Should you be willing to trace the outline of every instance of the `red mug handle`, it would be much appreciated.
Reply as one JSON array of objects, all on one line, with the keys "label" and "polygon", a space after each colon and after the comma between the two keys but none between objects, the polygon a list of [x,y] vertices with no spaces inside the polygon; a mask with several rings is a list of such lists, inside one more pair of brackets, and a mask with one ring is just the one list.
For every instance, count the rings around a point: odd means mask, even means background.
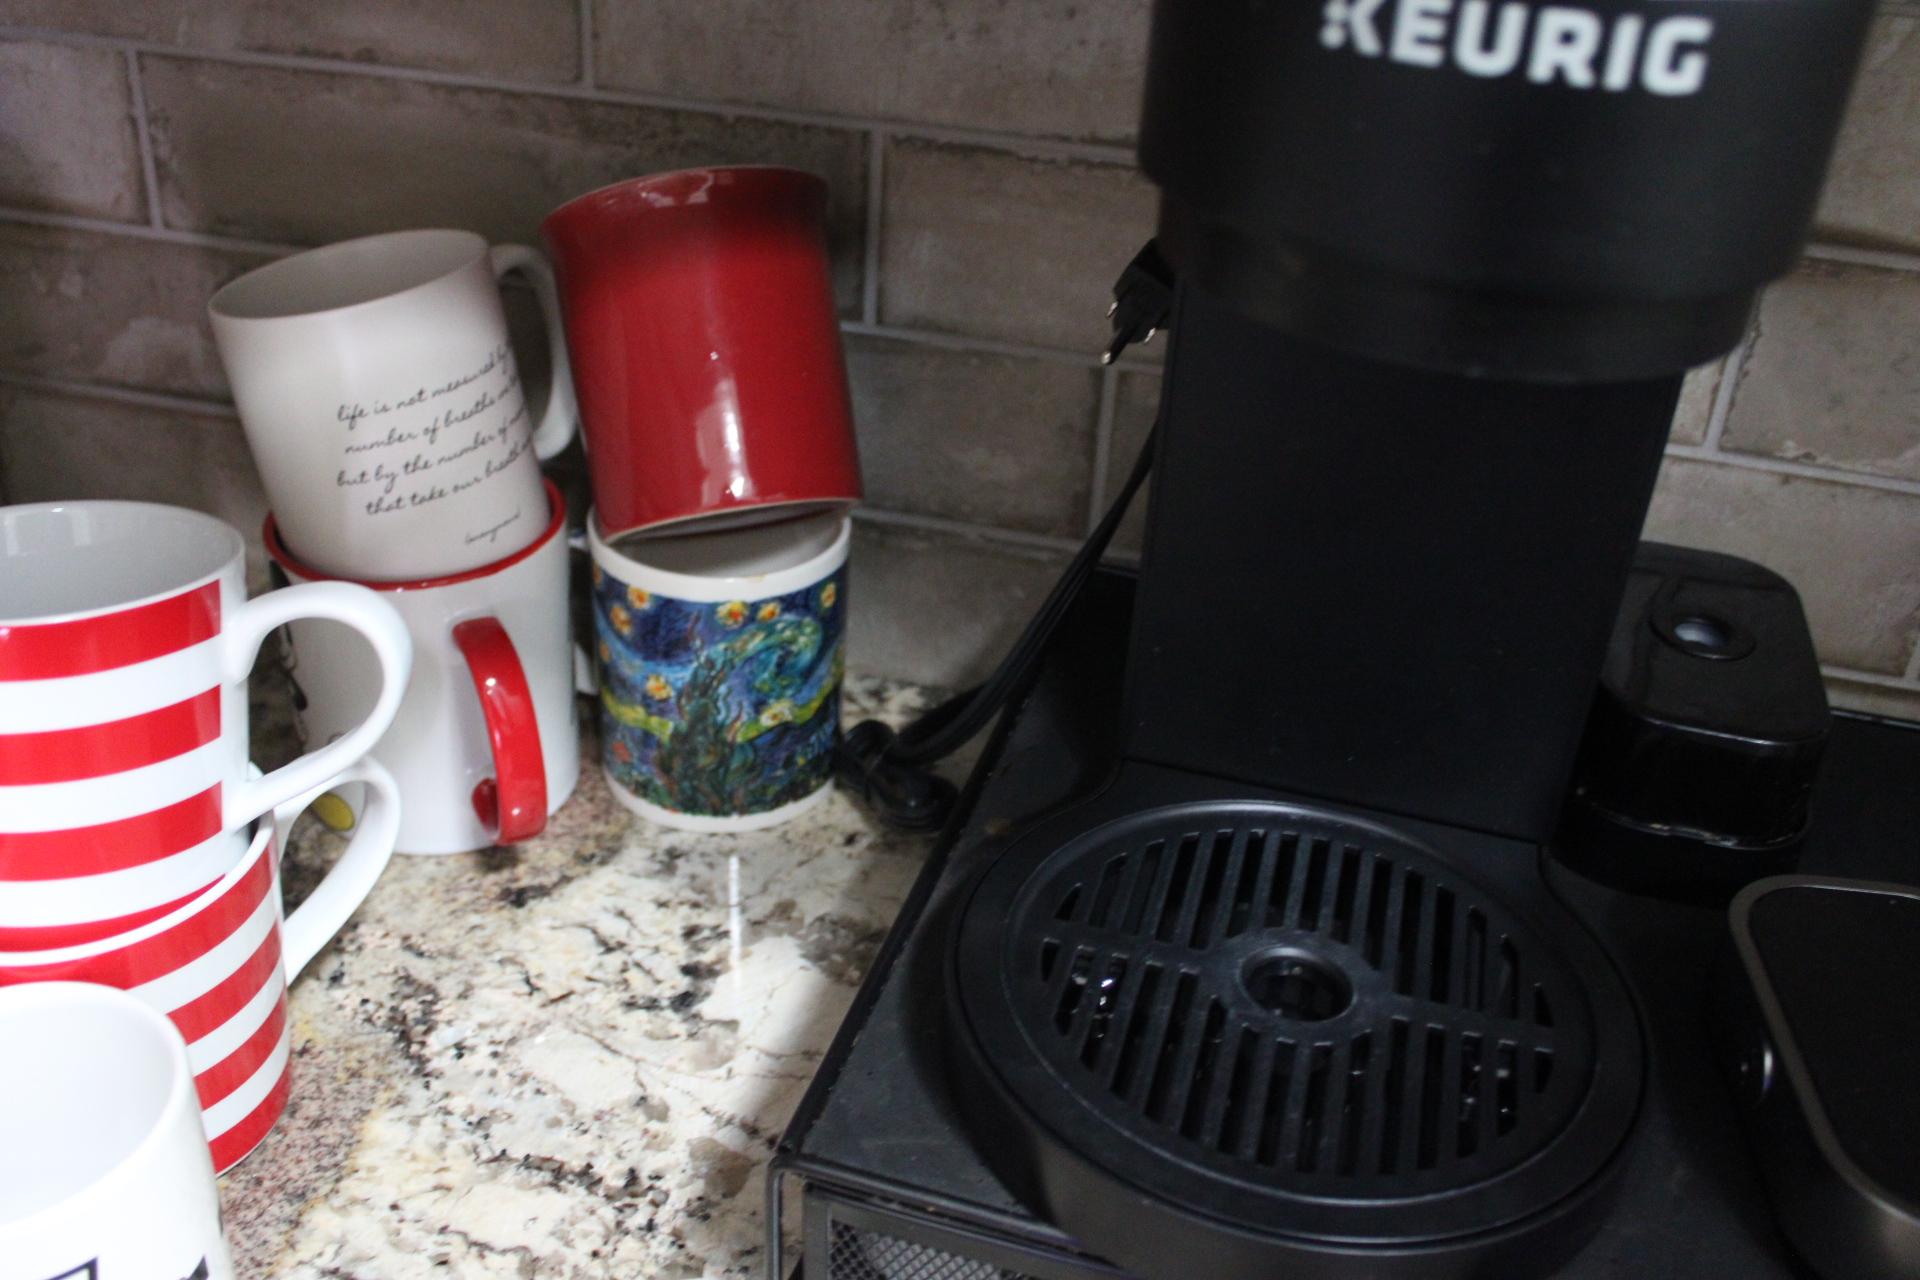
[{"label": "red mug handle", "polygon": [[497,618],[483,617],[466,620],[454,626],[451,636],[465,658],[485,717],[496,776],[475,786],[472,798],[477,816],[495,835],[496,844],[512,844],[541,833],[547,817],[547,789],[544,759],[532,696],[514,645]]}]

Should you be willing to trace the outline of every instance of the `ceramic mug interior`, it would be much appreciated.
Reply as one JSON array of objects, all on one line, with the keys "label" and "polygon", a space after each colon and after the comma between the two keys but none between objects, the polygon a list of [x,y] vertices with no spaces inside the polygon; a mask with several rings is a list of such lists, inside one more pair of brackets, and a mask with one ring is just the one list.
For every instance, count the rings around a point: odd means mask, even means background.
[{"label": "ceramic mug interior", "polygon": [[259,268],[228,284],[214,294],[208,306],[215,315],[239,320],[266,320],[304,316],[377,301],[432,283],[488,255],[488,242],[476,233],[449,229],[427,229],[388,233],[341,242],[296,254]]},{"label": "ceramic mug interior", "polygon": [[682,599],[717,602],[743,595],[762,597],[779,594],[820,577],[847,529],[847,515],[837,509],[784,521],[667,537],[626,536],[609,543],[602,538],[596,512],[589,521],[590,540],[609,571],[625,582]]},{"label": "ceramic mug interior", "polygon": [[178,1083],[188,1069],[179,1037],[167,1019],[131,996],[103,987],[63,983],[30,985],[0,992],[0,1043],[11,1047],[0,1059],[0,1151],[32,1154],[32,1159],[0,1159],[0,1224],[19,1221],[87,1189],[132,1156],[161,1126]]},{"label": "ceramic mug interior", "polygon": [[18,624],[133,605],[149,598],[170,594],[213,576],[244,552],[239,534],[219,519],[193,511],[159,504],[101,501],[12,507],[0,511],[0,622]]}]

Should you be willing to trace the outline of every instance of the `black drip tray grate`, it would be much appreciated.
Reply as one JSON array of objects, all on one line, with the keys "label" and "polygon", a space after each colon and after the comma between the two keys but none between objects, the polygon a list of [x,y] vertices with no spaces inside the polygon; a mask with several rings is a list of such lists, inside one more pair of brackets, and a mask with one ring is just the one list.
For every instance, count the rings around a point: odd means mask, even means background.
[{"label": "black drip tray grate", "polygon": [[[1292,1185],[1434,1171],[1443,1180],[1460,1161],[1505,1165],[1526,1157],[1539,1130],[1557,1130],[1579,1100],[1587,1067],[1579,991],[1525,928],[1498,904],[1421,854],[1368,832],[1303,829],[1298,821],[1154,833],[1060,862],[1047,880],[1032,886],[1018,929],[1030,939],[1021,1014],[1047,1027],[1039,1041],[1047,1058],[1131,1114],[1222,1161],[1290,1171]],[[1569,1030],[1555,1026],[1556,1007],[1576,1019]]]},{"label": "black drip tray grate", "polygon": [[[955,932],[954,974],[963,1030],[993,1085],[988,1123],[1031,1123],[1044,1140],[997,1149],[1071,1152],[1071,1166],[1255,1235],[1366,1248],[1497,1232],[1576,1193],[1618,1149],[1638,1096],[1637,1031],[1624,1032],[1633,1062],[1626,1099],[1595,1108],[1596,1018],[1589,982],[1553,935],[1403,833],[1347,816],[1277,803],[1183,805],[1134,815],[1078,835],[1043,858],[1003,856],[976,881]],[[1060,1167],[1024,1169],[1022,1181],[1046,1188]]]}]

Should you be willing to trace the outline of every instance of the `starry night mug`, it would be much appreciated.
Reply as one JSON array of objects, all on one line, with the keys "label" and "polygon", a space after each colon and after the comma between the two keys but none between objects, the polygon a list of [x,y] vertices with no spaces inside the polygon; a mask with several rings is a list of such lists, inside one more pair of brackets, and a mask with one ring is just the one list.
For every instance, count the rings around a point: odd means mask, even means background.
[{"label": "starry night mug", "polygon": [[[283,536],[302,560],[331,577],[351,580],[410,581],[462,573],[499,560],[538,540],[546,525],[547,503],[538,463],[565,448],[574,431],[573,394],[551,269],[538,251],[519,245],[493,245],[469,231],[425,228],[364,237],[295,254],[245,274],[214,293],[207,309],[252,453]],[[546,314],[553,369],[551,392],[534,428],[511,348],[497,278],[511,272],[524,274]]]},{"label": "starry night mug", "polygon": [[777,824],[822,801],[831,783],[844,662],[845,572],[852,522],[844,513],[826,512],[774,524],[668,538],[632,539],[609,546],[593,516],[588,521],[598,662],[602,764],[613,793],[624,806],[662,825],[693,831],[747,831]]}]

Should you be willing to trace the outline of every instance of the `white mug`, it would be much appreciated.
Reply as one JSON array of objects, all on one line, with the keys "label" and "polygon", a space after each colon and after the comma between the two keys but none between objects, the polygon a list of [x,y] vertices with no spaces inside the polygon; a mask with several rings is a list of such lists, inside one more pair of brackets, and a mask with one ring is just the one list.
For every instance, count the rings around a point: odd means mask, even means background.
[{"label": "white mug", "polygon": [[[517,842],[539,833],[576,788],[579,767],[574,651],[568,610],[569,556],[563,499],[550,483],[544,499],[548,517],[535,543],[496,563],[446,579],[372,585],[393,604],[414,639],[414,674],[393,724],[373,750],[393,773],[405,798],[396,850],[409,854],[446,854]],[[290,675],[300,693],[299,724],[308,744],[323,743],[350,729],[376,694],[352,633],[335,624],[297,622],[290,627]],[[292,555],[270,516],[264,535],[269,553],[290,581],[307,584],[321,575]]]},{"label": "white mug", "polygon": [[[198,512],[156,504],[98,501],[0,508],[0,950],[60,947],[120,933],[164,914],[224,875],[245,852],[254,818],[335,776],[365,753],[392,722],[407,684],[413,644],[403,623],[383,597],[360,586],[328,582],[246,598],[244,540],[226,523]],[[290,620],[329,617],[355,640],[354,664],[371,693],[337,739],[262,778],[249,777],[248,675],[263,637]]]},{"label": "white mug", "polygon": [[[327,575],[356,580],[396,581],[460,573],[498,560],[531,543],[544,528],[546,509],[538,462],[561,451],[575,427],[574,397],[551,269],[537,251],[518,245],[489,246],[481,236],[461,230],[412,230],[365,237],[303,252],[259,268],[222,287],[208,303],[213,329],[255,461],[285,539],[304,561]],[[535,431],[510,346],[497,277],[518,270],[532,283],[545,315],[552,357],[552,391]]]},{"label": "white mug", "polygon": [[236,1275],[222,1228],[216,1184],[185,1044],[169,1019],[130,994],[94,984],[57,982],[0,990],[0,1141],[0,1280],[231,1280]]}]

